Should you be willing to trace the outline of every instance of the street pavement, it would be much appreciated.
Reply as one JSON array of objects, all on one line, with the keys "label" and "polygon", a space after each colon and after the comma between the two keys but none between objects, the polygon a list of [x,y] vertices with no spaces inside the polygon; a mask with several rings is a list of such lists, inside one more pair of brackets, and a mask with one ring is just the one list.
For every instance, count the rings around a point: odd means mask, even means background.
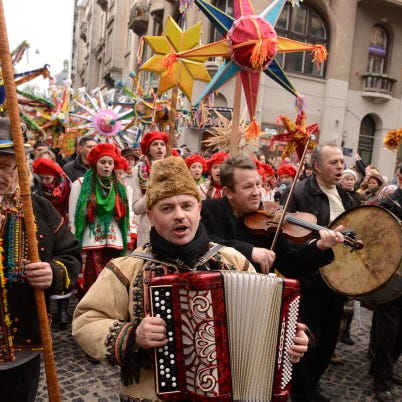
[{"label": "street pavement", "polygon": [[[87,361],[84,353],[74,341],[71,335],[71,326],[62,331],[56,328],[52,330],[54,347],[54,352],[62,401],[75,402],[100,402],[119,401],[118,395],[119,385],[119,367],[110,367],[107,363],[93,364]],[[360,308],[361,322],[353,321],[352,326],[352,337],[355,341],[355,346],[350,346],[338,343],[336,354],[341,360],[341,364],[330,366],[321,382],[322,387],[326,389],[331,396],[333,402],[366,402],[375,401],[372,377],[368,374],[370,363],[370,359],[367,353],[372,312],[364,308]],[[48,401],[47,391],[43,365],[42,366],[42,375],[36,402],[43,402]],[[395,401],[402,401],[402,386],[394,386],[392,390]],[[402,376],[402,359],[399,359],[395,367],[395,372]],[[71,313],[75,305],[74,301],[70,307]]]}]

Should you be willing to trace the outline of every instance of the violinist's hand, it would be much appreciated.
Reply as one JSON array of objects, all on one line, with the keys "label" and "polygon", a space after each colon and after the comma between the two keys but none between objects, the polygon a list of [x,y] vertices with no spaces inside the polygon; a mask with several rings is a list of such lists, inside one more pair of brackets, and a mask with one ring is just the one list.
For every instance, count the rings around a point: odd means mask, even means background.
[{"label": "violinist's hand", "polygon": [[295,337],[293,338],[294,344],[289,348],[288,352],[290,357],[290,361],[293,363],[298,363],[303,356],[307,352],[308,348],[309,339],[305,331],[306,326],[301,323],[297,323],[297,331]]},{"label": "violinist's hand", "polygon": [[264,248],[254,247],[252,251],[251,258],[251,262],[256,263],[258,263],[261,267],[262,271],[264,274],[268,274],[271,266],[272,266],[275,259],[275,252],[272,251]]},{"label": "violinist's hand", "polygon": [[22,260],[25,265],[25,276],[28,283],[32,286],[41,289],[47,289],[51,286],[53,279],[53,272],[51,267],[49,263],[38,261],[40,262],[31,263],[27,260]]},{"label": "violinist's hand", "polygon": [[320,230],[319,232],[320,238],[317,242],[317,247],[321,250],[323,251],[333,247],[334,246],[340,243],[344,243],[344,237],[342,233],[341,233],[343,229],[343,225],[341,225],[337,227],[336,226],[335,230]]},{"label": "violinist's hand", "polygon": [[155,347],[160,347],[165,345],[169,342],[166,336],[166,324],[164,320],[159,317],[152,317],[148,315],[143,319],[139,325],[136,330],[136,343],[137,347],[144,349],[149,349]]}]

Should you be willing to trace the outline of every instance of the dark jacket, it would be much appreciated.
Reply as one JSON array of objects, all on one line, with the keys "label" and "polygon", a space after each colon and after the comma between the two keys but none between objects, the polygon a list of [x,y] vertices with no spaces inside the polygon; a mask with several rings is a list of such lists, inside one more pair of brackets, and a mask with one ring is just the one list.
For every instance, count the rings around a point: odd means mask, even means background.
[{"label": "dark jacket", "polygon": [[88,170],[88,166],[84,164],[80,155],[78,155],[74,160],[67,163],[63,166],[63,170],[70,179],[72,183],[73,182],[77,179],[84,176],[87,170]]},{"label": "dark jacket", "polygon": [[[232,247],[239,251],[251,261],[251,255],[254,247],[262,247],[269,248],[273,240],[274,232],[267,235],[254,234],[246,227],[243,217],[236,218],[230,205],[226,197],[215,199],[203,200],[201,214],[203,223],[207,231],[210,240],[224,245]],[[276,255],[274,267],[286,276],[296,278],[304,271],[315,271],[320,267],[329,264],[333,259],[333,251],[329,250],[323,253],[316,247],[316,242],[306,245],[301,246],[280,237],[275,249]],[[257,271],[262,272],[258,264],[253,263]]]},{"label": "dark jacket", "polygon": [[380,205],[390,211],[394,214],[401,220],[402,220],[402,190],[399,186],[394,192],[383,199]]},{"label": "dark jacket", "polygon": [[[314,174],[302,181],[298,182],[295,186],[292,198],[289,204],[288,209],[289,212],[294,212],[298,211],[311,213],[316,216],[318,225],[327,226],[330,224],[330,210],[328,197],[319,187],[315,176]],[[354,206],[354,202],[351,195],[339,186],[337,186],[338,192],[341,198],[345,210],[348,210]]]},{"label": "dark jacket", "polygon": [[[44,292],[47,299],[50,295],[66,293],[74,288],[81,266],[81,252],[79,242],[68,229],[62,218],[49,201],[42,197],[32,195],[33,207],[37,228],[38,249],[40,260],[50,264],[53,272],[53,281],[51,287]],[[13,346],[16,351],[26,351],[37,350],[41,345],[36,308],[34,297],[34,288],[25,282],[7,283],[7,298],[11,321],[11,332],[13,336]],[[8,245],[7,239],[3,239],[4,261],[7,261]],[[4,322],[0,322],[2,329],[6,328]]]},{"label": "dark jacket", "polygon": [[[295,186],[288,208],[289,213],[298,211],[303,212],[308,212],[316,216],[318,225],[327,227],[330,223],[330,209],[328,197],[319,187],[316,178],[315,174],[314,174],[302,181],[298,182]],[[324,282],[318,271],[314,273],[305,273],[302,278],[297,278],[299,279],[302,290],[317,291],[328,291],[329,287]],[[339,186],[337,186],[338,192],[341,198],[345,211],[351,209],[355,204],[355,202],[350,194],[344,190]]]}]

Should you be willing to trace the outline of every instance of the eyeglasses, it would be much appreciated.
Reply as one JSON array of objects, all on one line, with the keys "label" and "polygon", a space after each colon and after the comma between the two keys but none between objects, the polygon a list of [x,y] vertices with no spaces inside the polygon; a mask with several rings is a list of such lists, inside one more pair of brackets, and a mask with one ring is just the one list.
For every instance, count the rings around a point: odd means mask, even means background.
[{"label": "eyeglasses", "polygon": [[4,163],[0,163],[0,172],[11,173],[17,168],[17,165],[11,165]]}]

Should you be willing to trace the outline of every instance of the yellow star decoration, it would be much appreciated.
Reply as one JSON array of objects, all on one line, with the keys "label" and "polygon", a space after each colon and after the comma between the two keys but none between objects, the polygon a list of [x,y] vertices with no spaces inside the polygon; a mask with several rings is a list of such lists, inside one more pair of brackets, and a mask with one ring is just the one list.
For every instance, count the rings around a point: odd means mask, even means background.
[{"label": "yellow star decoration", "polygon": [[170,16],[165,27],[164,36],[144,36],[144,39],[151,48],[155,54],[140,67],[140,69],[160,74],[160,81],[158,91],[159,96],[165,92],[177,86],[191,102],[192,93],[194,80],[209,82],[211,78],[203,62],[207,60],[210,56],[204,56],[179,58],[178,53],[199,47],[201,28],[201,23],[198,23],[187,30],[183,32],[181,29]]}]

